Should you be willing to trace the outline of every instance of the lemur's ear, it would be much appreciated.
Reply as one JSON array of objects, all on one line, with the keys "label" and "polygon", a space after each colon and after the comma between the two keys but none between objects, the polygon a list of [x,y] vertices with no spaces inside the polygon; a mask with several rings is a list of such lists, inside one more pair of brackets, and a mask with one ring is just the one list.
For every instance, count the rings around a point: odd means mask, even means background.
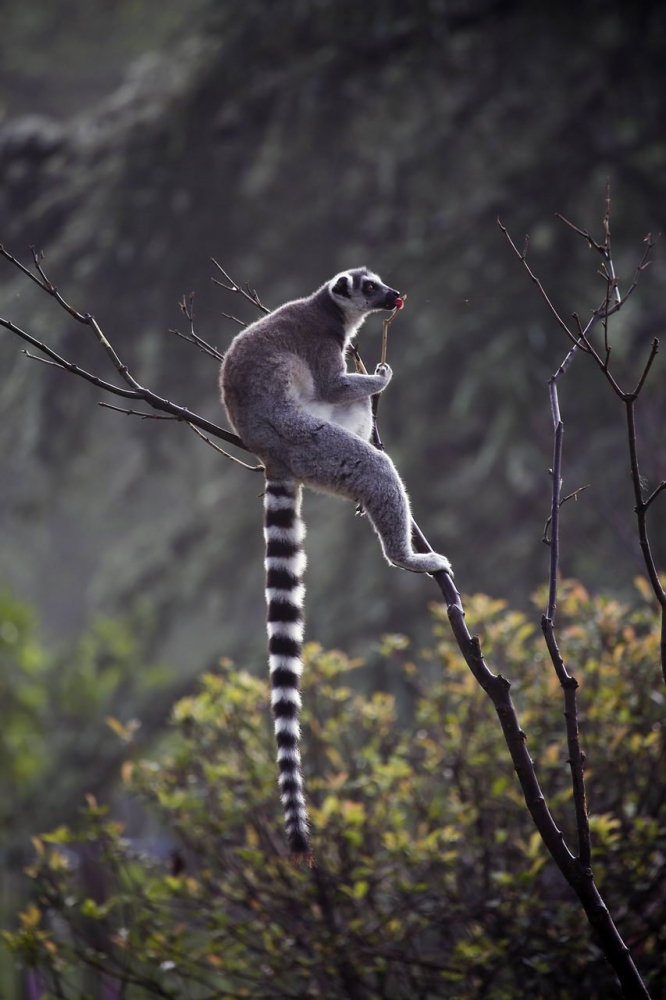
[{"label": "lemur's ear", "polygon": [[340,276],[330,291],[334,294],[340,295],[351,299],[350,283],[349,276],[345,274]]}]

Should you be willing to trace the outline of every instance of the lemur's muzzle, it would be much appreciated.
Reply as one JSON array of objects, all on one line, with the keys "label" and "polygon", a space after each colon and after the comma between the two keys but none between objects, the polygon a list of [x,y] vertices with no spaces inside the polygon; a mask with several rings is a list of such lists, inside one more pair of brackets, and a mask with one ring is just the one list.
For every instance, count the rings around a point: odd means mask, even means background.
[{"label": "lemur's muzzle", "polygon": [[389,289],[385,297],[383,307],[388,310],[402,309],[404,305],[404,301],[399,292],[393,289]]}]

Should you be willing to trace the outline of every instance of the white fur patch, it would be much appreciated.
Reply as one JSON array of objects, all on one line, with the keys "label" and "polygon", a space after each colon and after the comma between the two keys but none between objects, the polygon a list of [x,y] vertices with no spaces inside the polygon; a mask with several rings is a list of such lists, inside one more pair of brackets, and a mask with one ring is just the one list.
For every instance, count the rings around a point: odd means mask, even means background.
[{"label": "white fur patch", "polygon": [[282,654],[269,654],[269,669],[270,673],[283,668],[291,672],[299,678],[303,671],[303,666],[301,660],[296,657],[287,656]]},{"label": "white fur patch", "polygon": [[287,702],[296,705],[299,709],[301,706],[301,698],[298,689],[294,687],[279,687],[271,690],[271,705],[274,706],[281,702]]},{"label": "white fur patch", "polygon": [[277,636],[280,637],[287,637],[297,642],[301,642],[303,637],[303,622],[297,622],[271,621],[267,623],[267,630],[269,637]]}]

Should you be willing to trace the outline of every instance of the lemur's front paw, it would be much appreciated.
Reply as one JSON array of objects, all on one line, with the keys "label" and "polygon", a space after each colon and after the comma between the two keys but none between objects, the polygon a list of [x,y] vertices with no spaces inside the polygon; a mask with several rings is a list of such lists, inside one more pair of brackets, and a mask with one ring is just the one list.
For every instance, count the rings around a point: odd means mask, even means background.
[{"label": "lemur's front paw", "polygon": [[386,363],[381,363],[377,365],[375,370],[375,374],[379,376],[387,379],[387,383],[392,377],[393,373],[391,367]]}]

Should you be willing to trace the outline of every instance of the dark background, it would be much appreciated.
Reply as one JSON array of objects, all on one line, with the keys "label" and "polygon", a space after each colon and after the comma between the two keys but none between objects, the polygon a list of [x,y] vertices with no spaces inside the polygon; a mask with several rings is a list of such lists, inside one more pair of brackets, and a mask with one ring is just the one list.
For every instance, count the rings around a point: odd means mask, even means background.
[{"label": "dark background", "polygon": [[[396,375],[380,411],[383,438],[408,483],[417,519],[435,547],[451,557],[462,592],[481,590],[524,604],[547,570],[547,551],[540,540],[549,505],[552,434],[546,384],[568,345],[497,228],[498,215],[520,244],[529,231],[532,263],[562,313],[588,316],[603,294],[596,255],[553,215],[559,211],[600,238],[607,182],[611,185],[615,258],[621,289],[629,285],[647,233],[663,230],[666,201],[666,14],[661,3],[415,2],[356,3],[336,0],[200,2],[24,3],[4,0],[0,46],[0,240],[13,252],[29,260],[28,244],[45,250],[48,273],[78,308],[91,311],[142,384],[219,421],[215,364],[166,332],[185,325],[177,300],[194,289],[198,332],[223,350],[236,330],[223,311],[252,318],[252,311],[211,283],[213,255],[240,281],[249,281],[270,306],[311,291],[339,269],[365,263],[409,295],[408,307],[391,329],[388,357]],[[99,613],[115,615],[148,606],[155,622],[154,652],[189,678],[224,653],[257,668],[264,656],[260,480],[228,464],[182,426],[134,420],[96,407],[101,394],[79,380],[27,360],[5,330],[0,339],[0,581],[38,608],[47,639],[70,640]],[[635,534],[621,407],[587,358],[578,357],[560,390],[565,430],[564,492],[591,485],[563,514],[562,570],[592,587],[622,592],[642,566]],[[430,581],[387,569],[371,531],[349,504],[308,496],[308,637],[368,655],[383,630],[420,634],[433,590]],[[0,269],[0,311],[106,378],[114,375],[91,336],[4,263]],[[635,382],[651,341],[666,325],[664,249],[658,245],[653,265],[613,327],[613,362],[624,386]],[[652,487],[666,469],[664,362],[660,355],[640,407],[639,435],[644,475]],[[369,367],[378,360],[380,323],[374,319],[363,330],[360,345]],[[656,559],[666,559],[663,510],[652,511]]]}]

